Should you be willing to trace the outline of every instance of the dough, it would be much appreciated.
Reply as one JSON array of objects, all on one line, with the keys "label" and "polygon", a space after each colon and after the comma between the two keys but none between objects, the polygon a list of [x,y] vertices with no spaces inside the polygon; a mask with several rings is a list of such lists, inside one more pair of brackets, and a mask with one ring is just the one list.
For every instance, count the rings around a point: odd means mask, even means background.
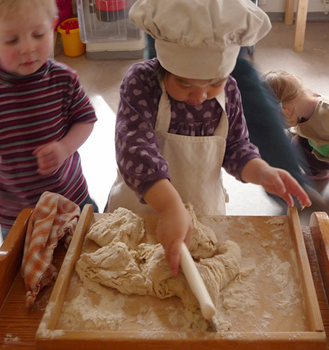
[{"label": "dough", "polygon": [[127,209],[120,207],[113,212],[108,214],[103,218],[92,225],[89,232],[85,237],[94,241],[102,247],[111,243],[112,242],[123,242],[130,248],[136,248],[144,236],[145,231],[143,219]]},{"label": "dough", "polygon": [[[163,299],[174,296],[180,297],[187,308],[193,311],[198,309],[198,302],[192,293],[185,278],[184,274],[181,271],[177,276],[173,276],[170,268],[165,258],[164,250],[161,244],[152,245],[143,243],[134,250],[129,249],[124,243],[118,242],[102,247],[95,252],[82,254],[76,265],[76,271],[82,281],[89,280],[108,287],[114,288],[125,294],[130,294],[149,295]],[[235,243],[231,241],[226,241],[222,248],[224,253],[218,254],[211,258],[201,259],[196,265],[202,276],[211,297],[216,306],[219,300],[219,291],[223,288],[238,274],[240,265],[241,255],[239,246]]]},{"label": "dough", "polygon": [[130,250],[124,243],[120,242],[99,248],[95,253],[82,254],[76,266],[76,271],[83,282],[87,279],[105,286],[117,289],[122,293],[130,295],[130,294],[147,295],[158,297],[162,299],[178,295],[183,301],[186,307],[195,311],[198,303],[191,291],[183,274],[179,272],[178,276],[173,276],[171,270],[166,261],[163,247],[160,243],[155,245],[145,244],[140,244],[136,250]]},{"label": "dough", "polygon": [[218,241],[216,236],[212,229],[204,225],[198,221],[192,206],[189,202],[185,205],[191,216],[194,229],[193,229],[191,245],[190,244],[189,250],[194,259],[206,258],[214,256],[217,246]]},{"label": "dough", "polygon": [[215,305],[219,304],[220,291],[228,285],[230,281],[234,279],[240,271],[241,251],[237,243],[228,240],[219,246],[217,254],[211,258],[201,259],[199,263],[196,263],[198,269],[203,279],[211,298]]},{"label": "dough", "polygon": [[[116,219],[122,213],[136,224],[136,215],[130,212],[128,216],[127,210],[119,210],[103,220],[101,224],[94,224],[86,237],[91,238],[96,242],[110,242],[94,252],[82,254],[76,265],[76,272],[86,286],[90,281],[108,287],[114,288],[125,294],[134,294],[155,296],[162,299],[174,296],[180,297],[185,306],[195,312],[199,307],[198,302],[192,293],[183,273],[179,272],[178,276],[173,276],[170,268],[166,261],[164,250],[161,244],[152,244],[142,243],[137,245],[145,233],[133,231],[144,228],[144,224],[132,225],[134,230],[122,230],[114,224],[116,234],[110,232],[108,228],[113,226],[107,222]],[[239,273],[241,257],[240,247],[234,242],[228,241],[216,246],[217,240],[214,231],[198,222],[191,205],[186,205],[193,219],[194,229],[192,243],[190,251],[193,257],[198,259],[196,265],[216,306],[219,300],[219,292]],[[132,244],[124,235],[125,231],[134,239]],[[124,226],[130,228],[129,221],[123,220]],[[110,239],[104,236],[107,231]],[[100,233],[101,239],[96,236]],[[102,229],[103,225],[107,229]]]}]

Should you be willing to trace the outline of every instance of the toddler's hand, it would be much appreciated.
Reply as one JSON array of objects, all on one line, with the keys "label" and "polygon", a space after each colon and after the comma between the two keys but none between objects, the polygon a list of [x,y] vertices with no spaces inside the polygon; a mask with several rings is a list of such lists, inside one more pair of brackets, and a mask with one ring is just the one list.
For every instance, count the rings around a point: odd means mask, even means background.
[{"label": "toddler's hand", "polygon": [[59,168],[63,163],[68,156],[65,149],[62,146],[60,142],[51,142],[44,145],[40,146],[33,151],[33,155],[37,155],[38,173],[42,175],[46,175],[50,174]]},{"label": "toddler's hand", "polygon": [[273,194],[277,195],[283,198],[287,203],[289,207],[293,207],[294,203],[292,195],[298,198],[302,206],[308,207],[312,204],[307,194],[304,190],[294,178],[286,171],[282,169],[272,167],[268,167],[261,175],[261,184],[266,191]]},{"label": "toddler's hand", "polygon": [[156,233],[158,239],[165,249],[166,259],[172,270],[174,275],[177,275],[179,271],[179,266],[181,254],[181,250],[182,242],[185,242],[188,247],[190,245],[191,241],[193,226],[191,217],[184,205],[182,204],[178,206],[172,207],[167,211],[160,214],[157,226]]}]

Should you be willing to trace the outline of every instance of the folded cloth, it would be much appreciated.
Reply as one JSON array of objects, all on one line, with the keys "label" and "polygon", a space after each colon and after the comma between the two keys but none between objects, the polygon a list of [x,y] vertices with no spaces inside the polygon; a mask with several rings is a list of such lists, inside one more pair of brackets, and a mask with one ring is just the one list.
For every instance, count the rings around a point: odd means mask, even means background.
[{"label": "folded cloth", "polygon": [[79,218],[80,212],[79,206],[73,202],[58,194],[48,192],[44,192],[41,196],[29,220],[25,241],[23,258],[21,272],[25,282],[25,286],[27,291],[25,300],[28,307],[32,306],[39,291],[57,277],[57,270],[52,264],[53,256],[53,252],[57,245],[59,240],[62,240],[67,248],[71,240]]}]

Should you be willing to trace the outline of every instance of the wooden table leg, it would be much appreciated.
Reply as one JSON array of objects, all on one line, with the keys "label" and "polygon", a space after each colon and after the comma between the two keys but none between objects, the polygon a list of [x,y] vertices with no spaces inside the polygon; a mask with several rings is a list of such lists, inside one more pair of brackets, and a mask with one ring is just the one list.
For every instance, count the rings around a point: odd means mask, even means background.
[{"label": "wooden table leg", "polygon": [[295,33],[294,42],[294,51],[303,51],[304,45],[305,34],[307,15],[308,4],[308,0],[298,0],[296,19]]},{"label": "wooden table leg", "polygon": [[286,0],[286,4],[285,13],[284,23],[287,25],[292,25],[293,23],[294,12],[295,0]]}]

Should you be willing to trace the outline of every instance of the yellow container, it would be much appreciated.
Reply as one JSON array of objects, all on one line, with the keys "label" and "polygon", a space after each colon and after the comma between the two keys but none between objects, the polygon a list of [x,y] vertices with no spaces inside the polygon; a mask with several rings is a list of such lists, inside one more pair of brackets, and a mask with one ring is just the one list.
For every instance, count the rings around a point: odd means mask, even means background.
[{"label": "yellow container", "polygon": [[78,25],[78,18],[71,18],[64,21],[59,25],[58,24],[57,30],[61,35],[65,55],[71,57],[76,57],[84,54],[86,49],[86,45],[81,41],[80,37],[80,33]]}]

